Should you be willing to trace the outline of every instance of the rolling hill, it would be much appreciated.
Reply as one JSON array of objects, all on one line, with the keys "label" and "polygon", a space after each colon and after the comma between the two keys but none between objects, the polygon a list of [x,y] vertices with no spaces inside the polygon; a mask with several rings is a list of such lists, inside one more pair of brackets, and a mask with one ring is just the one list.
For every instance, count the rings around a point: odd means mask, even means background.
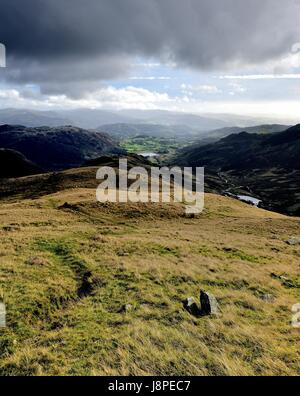
[{"label": "rolling hill", "polygon": [[44,171],[33,163],[20,153],[16,151],[7,149],[0,149],[0,178],[14,178],[41,173]]},{"label": "rolling hill", "polygon": [[246,193],[261,198],[263,207],[273,210],[293,215],[300,215],[300,125],[296,125],[283,132],[267,135],[251,134],[244,132],[226,137],[215,143],[207,145],[199,145],[183,149],[173,161],[177,164],[184,166],[205,166],[208,171],[216,171],[227,187],[218,192]]},{"label": "rolling hill", "polygon": [[266,134],[283,132],[289,128],[290,127],[286,125],[276,124],[264,124],[266,125],[261,125],[246,127],[227,127],[211,131],[207,134],[207,137],[216,140],[223,138],[232,134],[238,134],[243,132],[259,134]]},{"label": "rolling hill", "polygon": [[56,170],[74,167],[82,165],[86,161],[99,156],[104,153],[117,152],[123,151],[118,148],[116,144],[108,135],[98,132],[94,132],[70,126],[52,128],[48,127],[28,128],[28,127],[13,125],[2,125],[0,128],[0,147],[19,151],[29,159],[40,167],[46,170]]},{"label": "rolling hill", "polygon": [[277,134],[268,135],[243,132],[226,137],[213,144],[202,146],[188,147],[183,150],[177,161],[182,164],[185,163],[194,166],[204,165],[221,170],[236,169],[265,169],[273,167],[280,167],[294,169],[300,169],[300,124]]}]

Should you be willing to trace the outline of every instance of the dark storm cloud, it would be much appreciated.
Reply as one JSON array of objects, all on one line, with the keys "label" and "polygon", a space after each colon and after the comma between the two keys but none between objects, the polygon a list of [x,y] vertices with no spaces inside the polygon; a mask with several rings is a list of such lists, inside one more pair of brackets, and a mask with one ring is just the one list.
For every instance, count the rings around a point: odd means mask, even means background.
[{"label": "dark storm cloud", "polygon": [[64,91],[72,81],[77,90],[87,89],[97,81],[122,76],[128,69],[130,56],[147,56],[156,57],[164,61],[173,61],[178,64],[200,69],[223,69],[227,66],[236,63],[259,63],[288,52],[292,44],[300,41],[300,9],[298,0],[254,0],[248,1],[230,0],[27,0],[1,0],[0,11],[0,41],[7,45],[9,67],[5,72],[5,79],[19,83],[29,82],[40,84],[45,91]]}]

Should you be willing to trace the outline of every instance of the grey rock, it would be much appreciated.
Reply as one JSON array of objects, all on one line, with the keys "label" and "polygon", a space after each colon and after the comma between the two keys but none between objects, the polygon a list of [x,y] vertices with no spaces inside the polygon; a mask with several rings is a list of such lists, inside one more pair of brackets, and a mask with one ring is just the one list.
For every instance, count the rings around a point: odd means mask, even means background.
[{"label": "grey rock", "polygon": [[123,305],[120,311],[120,312],[127,313],[132,311],[133,309],[133,305],[129,304],[124,304],[126,305]]},{"label": "grey rock", "polygon": [[0,305],[0,328],[2,328],[6,327],[6,309],[5,304],[1,302]]},{"label": "grey rock", "polygon": [[288,244],[293,246],[294,245],[300,245],[300,238],[292,238],[286,241],[287,243]]},{"label": "grey rock", "polygon": [[43,266],[43,265],[47,264],[47,260],[44,258],[36,256],[31,256],[33,257],[29,257],[26,261],[26,264],[31,265]]},{"label": "grey rock", "polygon": [[201,315],[205,316],[206,315],[217,315],[221,312],[220,311],[219,305],[215,297],[211,294],[201,289],[200,294],[201,314]]},{"label": "grey rock", "polygon": [[199,316],[201,315],[201,311],[197,304],[196,303],[193,297],[190,297],[183,301],[184,308],[192,315],[195,316]]},{"label": "grey rock", "polygon": [[121,250],[117,252],[117,255],[120,257],[125,257],[129,256],[129,253],[122,250]]},{"label": "grey rock", "polygon": [[261,296],[261,299],[266,302],[270,302],[271,303],[275,301],[275,297],[271,294],[265,294]]}]

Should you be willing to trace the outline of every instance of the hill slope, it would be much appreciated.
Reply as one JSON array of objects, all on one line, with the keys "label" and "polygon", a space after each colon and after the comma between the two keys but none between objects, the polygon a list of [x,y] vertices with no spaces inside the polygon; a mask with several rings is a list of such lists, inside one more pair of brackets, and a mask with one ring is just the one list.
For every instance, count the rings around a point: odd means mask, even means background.
[{"label": "hill slope", "polygon": [[225,185],[219,192],[229,191],[233,193],[239,193],[256,196],[261,199],[265,208],[293,215],[300,215],[300,124],[283,132],[269,135],[260,135],[243,132],[237,135],[231,135],[215,143],[203,146],[188,147],[182,150],[174,160],[174,163],[186,166],[205,166],[208,173],[212,171],[217,172]]},{"label": "hill slope", "polygon": [[196,166],[204,165],[222,170],[233,169],[266,169],[272,167],[280,167],[292,169],[300,169],[300,125],[290,128],[283,132],[271,135],[253,134],[242,132],[238,134],[233,134],[218,141],[219,142],[204,146],[188,147],[184,149],[178,159],[178,163]]},{"label": "hill slope", "polygon": [[3,149],[0,148],[0,178],[13,178],[42,173],[42,169],[37,166],[33,163],[25,158],[22,154],[18,152],[13,150]]},{"label": "hill slope", "polygon": [[27,158],[46,170],[54,170],[74,167],[79,166],[87,160],[95,158],[104,153],[117,151],[119,150],[109,136],[105,134],[86,130],[70,126],[51,128],[47,127],[29,128],[23,126],[11,125],[4,125],[0,127],[0,147],[16,150],[24,154]]},{"label": "hill slope", "polygon": [[[58,192],[49,194],[45,191],[36,199],[24,199],[24,189],[9,202],[0,200],[1,237],[0,258],[0,295],[4,298],[7,308],[7,327],[0,332],[0,375],[7,375],[278,375],[300,375],[299,343],[300,333],[291,327],[291,307],[300,300],[299,247],[286,244],[288,238],[299,235],[300,219],[287,217],[252,207],[231,199],[211,194],[206,195],[205,211],[197,218],[186,218],[182,204],[99,204],[95,200],[95,171],[95,167],[62,172],[65,176]],[[182,300],[190,296],[198,298],[200,287],[216,295],[222,311],[222,316],[196,318],[183,309]],[[77,182],[66,190],[70,174]],[[45,175],[28,177],[23,180],[43,179]]]},{"label": "hill slope", "polygon": [[283,132],[289,128],[289,126],[277,124],[266,124],[264,125],[260,125],[248,127],[227,127],[215,130],[210,132],[207,136],[208,137],[212,139],[219,139],[223,138],[232,134],[238,134],[242,132],[252,133],[259,134],[266,134]]}]

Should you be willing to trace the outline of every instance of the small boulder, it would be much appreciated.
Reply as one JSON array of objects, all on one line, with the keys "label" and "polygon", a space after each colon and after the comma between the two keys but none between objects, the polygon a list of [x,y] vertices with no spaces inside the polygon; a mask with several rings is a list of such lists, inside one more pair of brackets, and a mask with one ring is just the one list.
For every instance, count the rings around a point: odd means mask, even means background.
[{"label": "small boulder", "polygon": [[263,301],[271,303],[275,301],[275,297],[271,294],[265,294],[261,296],[261,298]]},{"label": "small boulder", "polygon": [[292,246],[299,245],[300,245],[300,238],[292,238],[288,240],[287,239],[286,243]]},{"label": "small boulder", "polygon": [[0,328],[2,328],[6,327],[6,308],[4,303],[2,302],[0,302]]},{"label": "small boulder", "polygon": [[196,303],[193,297],[190,297],[183,301],[184,308],[192,315],[195,316],[199,316],[201,315],[201,311],[197,304]]},{"label": "small boulder", "polygon": [[132,311],[133,309],[133,305],[131,304],[126,304],[124,305],[123,305],[120,311],[120,312],[127,313]]},{"label": "small boulder", "polygon": [[94,242],[101,243],[107,243],[107,239],[104,237],[100,235],[97,235],[92,238],[92,239]]},{"label": "small boulder", "polygon": [[217,315],[221,312],[220,311],[219,305],[215,297],[211,294],[201,289],[200,294],[201,314],[201,315],[205,316],[206,315]]},{"label": "small boulder", "polygon": [[78,211],[78,206],[73,204],[71,204],[67,202],[63,203],[65,204],[59,206],[58,209],[61,210],[65,210]]},{"label": "small boulder", "polygon": [[121,257],[125,257],[129,256],[129,253],[122,250],[120,250],[117,252],[117,256]]},{"label": "small boulder", "polygon": [[48,263],[46,259],[42,257],[34,256],[27,258],[26,263],[27,265],[40,266],[46,265]]}]

